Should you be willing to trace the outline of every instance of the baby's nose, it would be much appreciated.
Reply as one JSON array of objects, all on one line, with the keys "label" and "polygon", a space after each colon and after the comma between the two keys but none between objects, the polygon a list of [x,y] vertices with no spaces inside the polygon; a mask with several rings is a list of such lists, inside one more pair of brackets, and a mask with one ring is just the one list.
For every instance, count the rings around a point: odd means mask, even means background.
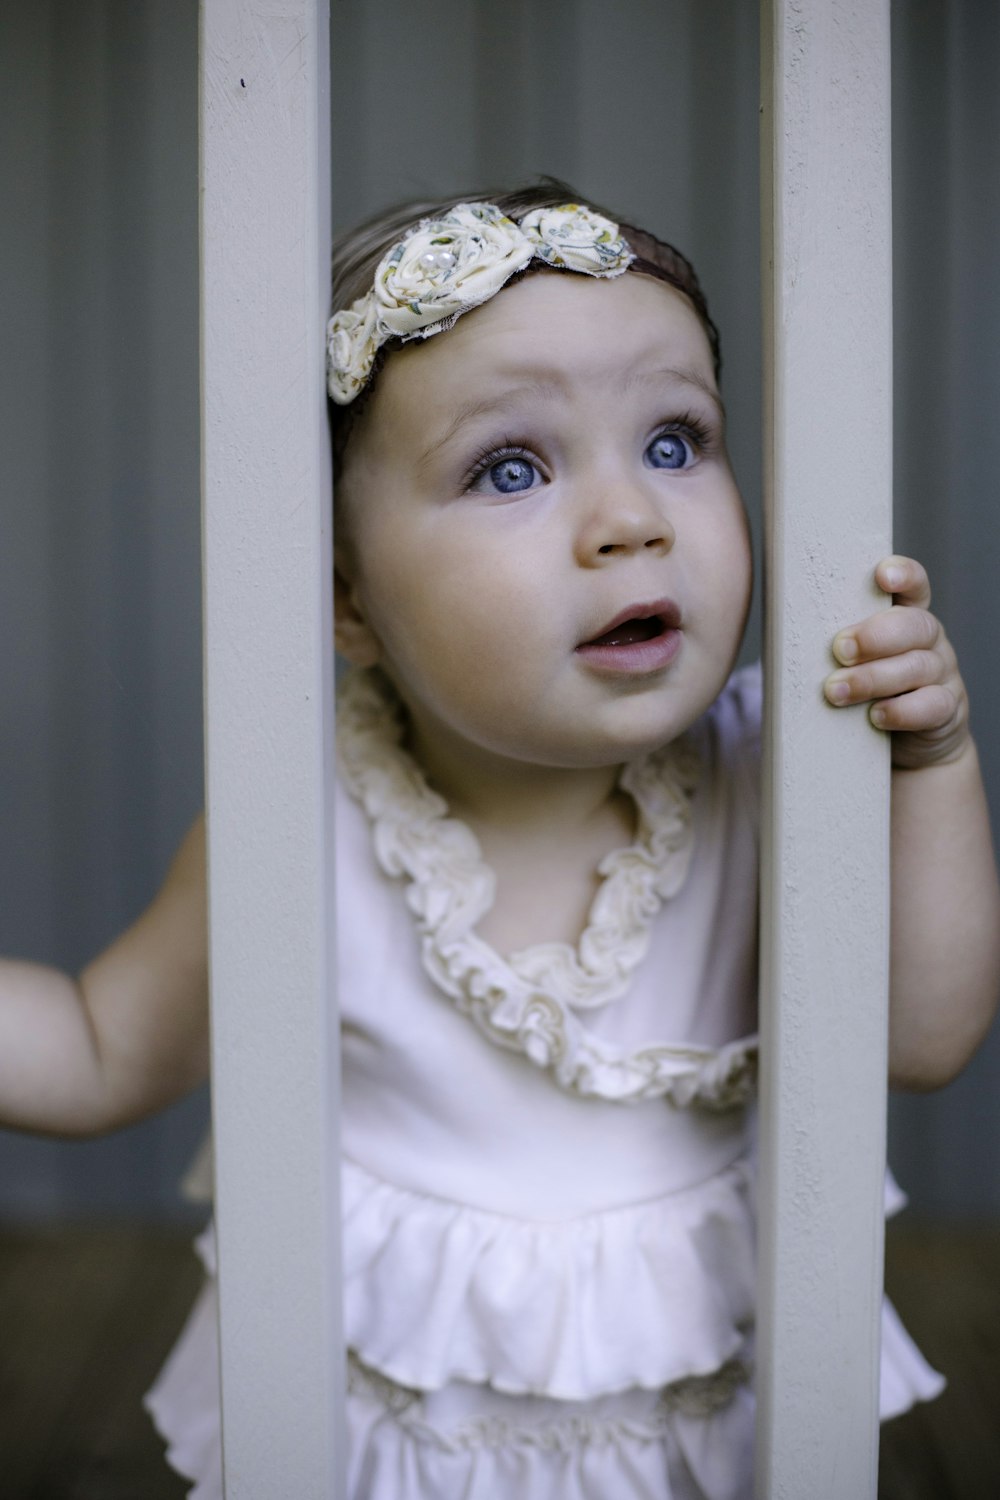
[{"label": "baby's nose", "polygon": [[580,528],[577,545],[577,559],[583,566],[600,566],[618,557],[646,551],[659,555],[665,554],[672,548],[675,538],[674,530],[661,509],[636,489],[621,489],[593,506]]}]

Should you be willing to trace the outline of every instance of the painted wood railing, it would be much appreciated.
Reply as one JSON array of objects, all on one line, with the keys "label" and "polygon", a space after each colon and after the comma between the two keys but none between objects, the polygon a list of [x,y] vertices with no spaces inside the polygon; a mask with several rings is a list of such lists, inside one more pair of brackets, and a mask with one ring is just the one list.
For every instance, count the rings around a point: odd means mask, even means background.
[{"label": "painted wood railing", "polygon": [[329,44],[326,0],[203,0],[201,97],[203,450],[207,756],[216,1208],[220,1269],[224,1470],[228,1500],[338,1500],[342,1457],[343,1363],[339,1314],[338,1036],[334,993],[331,793],[333,645],[329,442],[324,383],[324,331],[329,299]]},{"label": "painted wood railing", "polygon": [[[339,1321],[337,1038],[332,941],[330,489],[322,372],[329,250],[328,18],[326,0],[202,0],[203,390],[208,794],[215,1118],[226,1500],[343,1500],[343,1359]],[[888,760],[863,714],[832,714],[818,696],[833,631],[872,608],[871,566],[890,546],[889,0],[764,0],[764,148],[768,425],[766,828],[764,868],[761,1277],[757,1494],[760,1500],[870,1500],[875,1496],[885,1074]]]},{"label": "painted wood railing", "polygon": [[757,1484],[758,1500],[864,1500],[877,1494],[879,1325],[883,1240],[882,1204],[886,1107],[888,954],[888,747],[861,711],[841,718],[821,700],[819,684],[831,666],[830,641],[837,628],[869,613],[877,602],[872,567],[891,550],[891,353],[889,0],[764,0],[762,154],[765,297],[766,684],[764,846],[762,876],[762,1058]]}]

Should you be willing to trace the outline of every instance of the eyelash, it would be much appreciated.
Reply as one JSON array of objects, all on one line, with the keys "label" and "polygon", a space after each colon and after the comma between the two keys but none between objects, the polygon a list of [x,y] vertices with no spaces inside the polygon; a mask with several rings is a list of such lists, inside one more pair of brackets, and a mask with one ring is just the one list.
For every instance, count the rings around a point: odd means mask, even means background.
[{"label": "eyelash", "polygon": [[[463,489],[468,490],[495,465],[511,458],[524,459],[540,469],[540,463],[532,456],[529,443],[512,437],[505,437],[499,445],[486,445],[476,456],[463,482]],[[713,443],[713,434],[700,415],[689,411],[666,423],[651,436],[650,443],[664,435],[675,434],[685,439],[697,454],[705,454],[711,450]]]},{"label": "eyelash", "polygon": [[695,413],[690,411],[679,415],[676,419],[664,424],[649,441],[654,441],[658,437],[675,434],[685,439],[698,454],[704,454],[712,450],[713,442],[713,432],[701,417]]},{"label": "eyelash", "polygon": [[506,436],[498,446],[489,445],[483,448],[476,456],[463,483],[463,489],[470,489],[474,483],[495,465],[511,458],[524,459],[540,469],[540,466],[530,453],[529,444]]}]

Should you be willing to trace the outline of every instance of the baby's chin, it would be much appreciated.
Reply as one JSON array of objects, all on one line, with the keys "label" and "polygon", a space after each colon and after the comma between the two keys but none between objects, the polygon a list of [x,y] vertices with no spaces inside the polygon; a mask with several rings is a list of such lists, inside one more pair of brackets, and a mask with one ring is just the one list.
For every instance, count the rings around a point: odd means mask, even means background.
[{"label": "baby's chin", "polygon": [[649,715],[644,722],[622,722],[590,729],[587,733],[559,735],[534,744],[524,743],[510,758],[569,772],[616,768],[651,754],[683,736],[709,705],[705,704],[696,714],[670,715]]},{"label": "baby's chin", "polygon": [[722,691],[729,673],[718,681],[701,685],[697,691],[678,692],[669,684],[663,690],[603,705],[586,731],[580,735],[569,753],[576,765],[590,766],[622,764],[654,752],[684,735],[708,710]]}]

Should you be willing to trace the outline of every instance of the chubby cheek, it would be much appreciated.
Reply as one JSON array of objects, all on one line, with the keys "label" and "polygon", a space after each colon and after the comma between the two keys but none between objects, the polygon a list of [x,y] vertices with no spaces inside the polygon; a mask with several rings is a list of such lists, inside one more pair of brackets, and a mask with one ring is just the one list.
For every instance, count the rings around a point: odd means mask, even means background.
[{"label": "chubby cheek", "polygon": [[731,638],[733,650],[738,650],[744,631],[751,598],[753,575],[751,552],[748,538],[742,545],[733,548],[720,582],[720,615],[726,630]]},{"label": "chubby cheek", "polygon": [[751,542],[748,525],[744,525],[741,538],[741,545],[735,562],[733,585],[736,641],[734,649],[738,650],[742,642],[750,608],[754,578],[754,569]]},{"label": "chubby cheek", "polygon": [[382,663],[405,696],[408,688],[424,699],[441,699],[434,706],[448,716],[448,696],[470,702],[500,696],[506,675],[530,673],[533,641],[538,649],[537,590],[530,589],[525,578],[495,565],[484,567],[482,551],[453,546],[446,550],[432,548],[429,558],[422,548],[413,548],[405,559],[386,559],[381,566],[368,570],[360,589],[363,606],[382,649]]},{"label": "chubby cheek", "polygon": [[716,530],[709,530],[697,540],[697,573],[705,593],[701,601],[702,623],[722,649],[729,645],[735,654],[741,642],[752,591],[753,568],[749,532],[742,509],[734,507],[733,514]]}]

